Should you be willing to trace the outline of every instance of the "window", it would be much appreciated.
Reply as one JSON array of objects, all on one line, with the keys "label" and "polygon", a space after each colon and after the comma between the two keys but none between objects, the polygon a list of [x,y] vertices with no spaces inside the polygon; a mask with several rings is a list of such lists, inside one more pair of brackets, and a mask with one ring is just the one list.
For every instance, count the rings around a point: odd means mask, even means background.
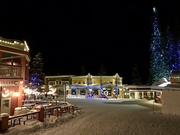
[{"label": "window", "polygon": [[62,81],[61,83],[62,85],[65,84],[69,84],[69,81]]},{"label": "window", "polygon": [[71,93],[72,95],[76,95],[76,90],[74,89],[72,89]]},{"label": "window", "polygon": [[61,84],[61,80],[56,80],[56,84]]},{"label": "window", "polygon": [[48,84],[51,85],[55,85],[55,81],[49,81]]},{"label": "window", "polygon": [[80,95],[85,95],[85,90],[80,90]]}]

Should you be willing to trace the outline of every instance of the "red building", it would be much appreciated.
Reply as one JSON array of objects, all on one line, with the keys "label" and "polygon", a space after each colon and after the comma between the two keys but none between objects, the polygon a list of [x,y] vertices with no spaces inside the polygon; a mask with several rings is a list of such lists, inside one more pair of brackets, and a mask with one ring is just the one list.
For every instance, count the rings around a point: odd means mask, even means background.
[{"label": "red building", "polygon": [[28,82],[29,74],[29,63],[30,61],[29,48],[26,42],[27,41],[21,41],[13,39],[7,39],[0,37],[0,113],[8,113],[11,115],[15,114],[14,113],[14,108],[17,107],[21,107],[22,105],[23,96],[25,96],[24,91],[23,93],[23,88],[26,84]]}]

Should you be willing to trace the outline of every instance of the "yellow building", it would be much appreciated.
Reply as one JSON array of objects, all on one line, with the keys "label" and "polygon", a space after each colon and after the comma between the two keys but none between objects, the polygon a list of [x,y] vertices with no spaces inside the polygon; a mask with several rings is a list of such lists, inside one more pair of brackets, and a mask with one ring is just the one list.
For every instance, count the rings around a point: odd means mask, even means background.
[{"label": "yellow building", "polygon": [[[122,98],[123,96],[123,92],[122,77],[119,76],[117,72],[114,76],[95,76],[90,74],[83,76],[68,75],[56,76],[47,76],[45,77],[46,89],[49,93],[53,95],[64,96],[65,93],[67,97],[75,97],[94,98],[99,98],[103,97],[108,98]],[[65,88],[66,93],[62,92],[64,91]]]},{"label": "yellow building", "polygon": [[49,95],[53,96],[74,98],[105,98],[109,99],[112,98],[116,99],[120,98],[139,99],[146,99],[151,100],[160,95],[161,91],[161,89],[155,89],[150,85],[133,85],[123,84],[122,79],[124,79],[117,74],[110,76],[102,76],[92,75],[89,73],[88,75],[82,76],[69,75],[53,76],[47,76],[45,77],[46,91],[47,91]]}]

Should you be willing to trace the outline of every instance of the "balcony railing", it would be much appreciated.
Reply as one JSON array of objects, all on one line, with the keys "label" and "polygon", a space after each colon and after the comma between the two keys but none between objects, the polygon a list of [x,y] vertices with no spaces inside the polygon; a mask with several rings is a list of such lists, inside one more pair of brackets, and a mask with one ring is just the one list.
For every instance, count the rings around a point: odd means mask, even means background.
[{"label": "balcony railing", "polygon": [[8,65],[0,64],[0,78],[21,78],[21,66]]}]

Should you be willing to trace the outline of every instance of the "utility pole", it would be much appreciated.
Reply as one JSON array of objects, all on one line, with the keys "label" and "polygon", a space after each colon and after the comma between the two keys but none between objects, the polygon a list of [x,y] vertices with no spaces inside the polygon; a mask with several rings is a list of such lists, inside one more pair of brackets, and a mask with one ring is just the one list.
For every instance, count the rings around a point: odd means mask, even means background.
[{"label": "utility pole", "polygon": [[64,101],[66,104],[66,84],[64,84]]},{"label": "utility pole", "polygon": [[116,76],[116,95],[118,95],[118,82],[117,73]]},{"label": "utility pole", "polygon": [[100,77],[100,94],[101,96],[103,92],[102,87],[102,74]]}]

